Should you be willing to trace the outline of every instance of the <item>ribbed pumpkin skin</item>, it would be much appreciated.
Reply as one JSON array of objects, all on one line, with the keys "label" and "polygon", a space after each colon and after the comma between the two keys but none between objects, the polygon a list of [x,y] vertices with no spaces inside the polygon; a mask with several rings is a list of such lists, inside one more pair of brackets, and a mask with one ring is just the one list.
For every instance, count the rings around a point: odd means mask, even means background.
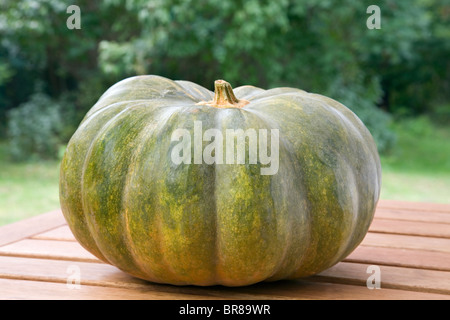
[{"label": "ribbed pumpkin skin", "polygon": [[[289,279],[312,275],[332,266],[346,257],[363,239],[371,222],[380,193],[381,169],[377,149],[369,132],[358,118],[346,107],[330,98],[291,88],[264,90],[249,85],[234,89],[237,98],[251,101],[242,108],[217,108],[196,103],[211,100],[215,93],[191,82],[170,80],[159,76],[139,76],[126,79],[112,86],[90,110],[69,142],[61,164],[60,199],[63,213],[77,240],[97,257],[137,277],[155,282],[182,285],[215,285],[240,286],[267,280]],[[171,141],[172,132],[180,127],[193,131],[194,121],[202,121],[203,131],[212,128],[221,129],[225,138],[225,129],[279,129],[279,171],[273,175],[260,175],[261,164],[173,164],[171,151],[175,143]],[[211,142],[203,141],[203,147]]]}]

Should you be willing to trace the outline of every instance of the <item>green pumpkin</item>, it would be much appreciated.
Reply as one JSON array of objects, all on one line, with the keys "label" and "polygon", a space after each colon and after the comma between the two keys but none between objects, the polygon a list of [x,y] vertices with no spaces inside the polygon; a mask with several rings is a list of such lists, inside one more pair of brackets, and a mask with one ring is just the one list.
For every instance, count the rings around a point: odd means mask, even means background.
[{"label": "green pumpkin", "polygon": [[[227,82],[218,79],[215,84],[215,93],[189,81],[173,81],[159,76],[149,75],[125,79],[108,89],[85,117],[69,142],[61,164],[60,195],[62,211],[74,235],[81,245],[100,259],[134,276],[154,282],[181,285],[211,285],[242,286],[264,281],[298,278],[315,274],[334,265],[350,254],[363,239],[373,218],[380,191],[381,169],[376,146],[370,133],[353,112],[333,99],[292,88],[278,88],[265,90],[251,86],[242,86],[233,90]],[[232,141],[227,140],[227,130],[244,131],[244,159],[235,135]],[[195,132],[195,124],[201,124],[202,133]],[[173,134],[179,129],[186,141]],[[257,147],[250,133],[256,133]],[[207,132],[216,134],[207,138]],[[266,162],[269,155],[273,163]]]}]

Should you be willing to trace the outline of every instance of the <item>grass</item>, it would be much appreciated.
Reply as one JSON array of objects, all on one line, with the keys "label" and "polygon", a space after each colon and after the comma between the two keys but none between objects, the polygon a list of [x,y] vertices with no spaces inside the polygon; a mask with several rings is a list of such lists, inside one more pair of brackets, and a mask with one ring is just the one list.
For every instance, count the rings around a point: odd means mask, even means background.
[{"label": "grass", "polygon": [[384,199],[398,200],[443,203],[450,203],[450,174],[442,174],[436,175],[421,173],[409,173],[393,171],[389,169],[385,169],[383,175],[381,198]]},{"label": "grass", "polygon": [[[381,157],[383,176],[381,199],[387,199],[445,203],[450,203],[450,126],[444,127],[436,127],[425,117],[401,121],[394,125],[393,129],[397,134],[397,144],[390,153]],[[58,190],[59,168],[59,161],[54,161],[27,163],[14,163],[7,160],[7,143],[3,141],[0,145],[0,225],[9,223],[59,208]]]},{"label": "grass", "polygon": [[52,210],[59,208],[58,182],[59,180],[59,161],[53,161],[26,163],[14,163],[7,160],[7,143],[0,143],[0,225],[9,223]]},{"label": "grass", "polygon": [[450,126],[435,126],[426,116],[402,121],[395,124],[393,129],[397,135],[397,144],[389,154],[381,156],[381,160],[383,172],[382,190],[381,197],[385,199],[431,202],[450,203]]}]

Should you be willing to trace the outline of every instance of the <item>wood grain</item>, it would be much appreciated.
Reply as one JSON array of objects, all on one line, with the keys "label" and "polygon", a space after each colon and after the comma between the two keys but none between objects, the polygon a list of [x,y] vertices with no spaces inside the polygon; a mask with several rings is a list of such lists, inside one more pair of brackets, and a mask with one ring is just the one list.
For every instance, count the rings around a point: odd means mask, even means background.
[{"label": "wood grain", "polygon": [[56,210],[51,212],[36,216],[11,224],[0,227],[0,246],[20,240],[31,236],[57,227],[66,224],[66,222],[60,210]]},{"label": "wood grain", "polygon": [[62,260],[84,261],[93,262],[97,262],[101,261],[84,249],[78,242],[70,241],[39,240],[32,239],[25,239],[0,247],[0,254],[2,255],[23,257],[40,258]]},{"label": "wood grain", "polygon": [[450,214],[445,212],[416,211],[405,210],[399,209],[377,209],[375,216],[376,219],[388,219],[410,221],[440,223],[450,224]]},{"label": "wood grain", "polygon": [[437,213],[437,212],[450,213],[450,203],[441,203],[419,202],[408,201],[390,200],[383,199],[378,201],[377,209],[398,209],[407,211],[411,212],[412,211],[428,212]]},{"label": "wood grain", "polygon": [[441,223],[433,222],[422,222],[403,220],[397,220],[375,218],[370,227],[369,232],[386,233],[397,234],[410,235],[430,237],[443,238],[450,239],[450,224]]},{"label": "wood grain", "polygon": [[[411,268],[396,267],[390,266],[379,266],[382,288],[404,289],[404,290],[450,294],[450,281],[442,281],[450,278],[450,272]],[[368,270],[369,264],[341,262],[335,266],[315,276],[320,279],[340,283],[349,283],[362,285],[366,285],[368,277],[372,273]]]},{"label": "wood grain", "polygon": [[363,246],[373,246],[390,248],[413,249],[432,251],[450,253],[450,239],[406,235],[392,234],[384,234],[369,232],[363,240],[361,244]]},{"label": "wood grain", "polygon": [[152,290],[141,290],[124,288],[106,287],[85,285],[81,285],[78,289],[74,288],[70,288],[65,284],[53,282],[46,282],[26,280],[0,279],[0,299],[5,300],[15,300],[19,299],[38,300],[69,300],[84,300],[88,299],[93,300],[165,300],[179,299],[182,300],[186,299],[191,300],[223,299],[219,297],[212,298],[207,296],[191,294],[185,294],[169,293]]}]

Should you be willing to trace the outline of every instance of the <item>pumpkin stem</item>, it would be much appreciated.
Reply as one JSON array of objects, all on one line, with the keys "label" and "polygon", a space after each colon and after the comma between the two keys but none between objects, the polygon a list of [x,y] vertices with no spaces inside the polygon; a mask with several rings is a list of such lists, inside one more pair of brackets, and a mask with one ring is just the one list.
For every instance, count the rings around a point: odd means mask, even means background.
[{"label": "pumpkin stem", "polygon": [[215,88],[215,90],[214,103],[220,105],[232,104],[236,104],[240,102],[239,101],[234,94],[231,85],[227,82],[223,80],[216,80],[214,84]]},{"label": "pumpkin stem", "polygon": [[227,81],[221,80],[216,80],[214,84],[215,88],[215,95],[213,101],[203,101],[197,104],[207,105],[218,108],[241,108],[250,102],[242,99],[237,99],[232,89],[231,85]]}]

